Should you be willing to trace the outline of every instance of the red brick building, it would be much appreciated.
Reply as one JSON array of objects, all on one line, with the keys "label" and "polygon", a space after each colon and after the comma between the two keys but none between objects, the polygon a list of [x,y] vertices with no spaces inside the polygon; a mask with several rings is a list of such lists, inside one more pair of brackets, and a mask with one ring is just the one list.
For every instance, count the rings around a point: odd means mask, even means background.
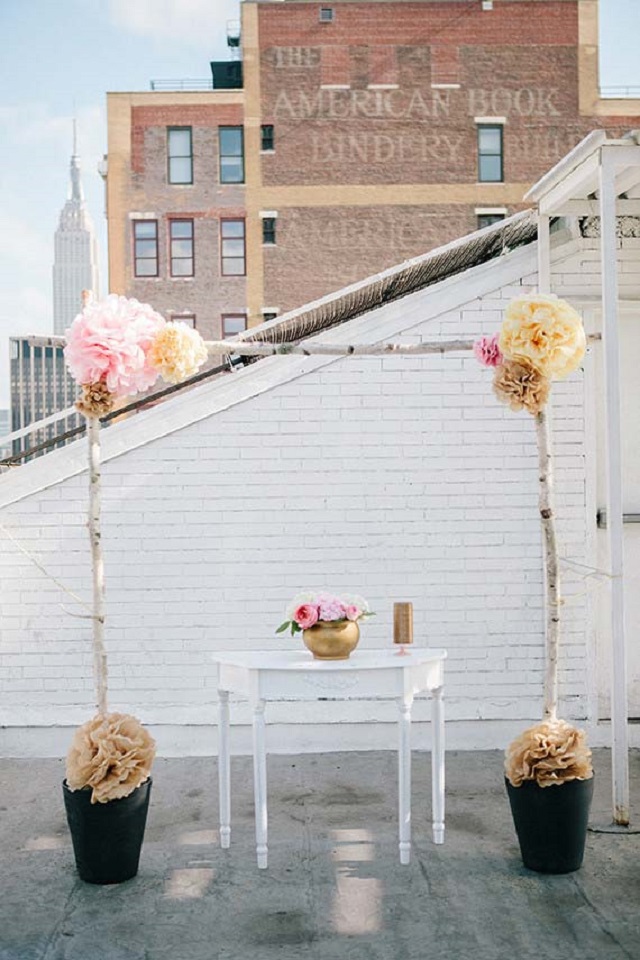
[{"label": "red brick building", "polygon": [[226,86],[206,91],[109,94],[108,203],[111,289],[148,300],[164,313],[192,315],[204,334],[218,336],[296,306],[468,232],[522,207],[525,190],[590,130],[601,125],[618,135],[637,124],[640,101],[601,99],[597,73],[597,0],[306,0],[246,0],[242,4],[241,65],[214,65],[214,82]]}]

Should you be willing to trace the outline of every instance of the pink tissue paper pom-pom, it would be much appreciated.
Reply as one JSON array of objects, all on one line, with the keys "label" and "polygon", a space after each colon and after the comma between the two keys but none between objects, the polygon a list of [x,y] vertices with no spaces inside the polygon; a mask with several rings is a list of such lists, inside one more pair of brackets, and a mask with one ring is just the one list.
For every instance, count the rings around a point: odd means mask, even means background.
[{"label": "pink tissue paper pom-pom", "polygon": [[147,354],[156,335],[165,324],[164,319],[149,305],[117,295],[110,295],[102,301],[90,301],[75,319],[66,333],[67,344],[64,351],[66,363],[75,380],[81,384],[104,382],[110,393],[116,396],[125,396],[146,390],[155,383],[158,373],[148,361]]},{"label": "pink tissue paper pom-pom", "polygon": [[473,347],[474,353],[478,361],[483,365],[489,367],[497,367],[502,363],[503,357],[498,344],[499,336],[499,332],[489,337],[483,336],[475,342]]}]

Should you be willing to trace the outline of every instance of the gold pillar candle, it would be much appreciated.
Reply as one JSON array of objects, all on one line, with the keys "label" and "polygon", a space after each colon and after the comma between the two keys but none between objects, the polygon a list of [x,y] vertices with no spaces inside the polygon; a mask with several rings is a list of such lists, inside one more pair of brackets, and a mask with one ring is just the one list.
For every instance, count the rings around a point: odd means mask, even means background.
[{"label": "gold pillar candle", "polygon": [[394,644],[413,644],[413,604],[410,602],[394,602]]}]

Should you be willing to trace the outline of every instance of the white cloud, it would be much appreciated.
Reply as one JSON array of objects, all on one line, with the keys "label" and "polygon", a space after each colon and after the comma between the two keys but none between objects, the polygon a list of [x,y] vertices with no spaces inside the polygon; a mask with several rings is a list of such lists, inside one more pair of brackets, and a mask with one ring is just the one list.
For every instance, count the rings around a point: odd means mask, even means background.
[{"label": "white cloud", "polygon": [[215,45],[228,20],[240,20],[239,0],[132,0],[110,0],[109,7],[110,18],[115,25],[135,34],[158,40],[170,40],[209,50]]}]

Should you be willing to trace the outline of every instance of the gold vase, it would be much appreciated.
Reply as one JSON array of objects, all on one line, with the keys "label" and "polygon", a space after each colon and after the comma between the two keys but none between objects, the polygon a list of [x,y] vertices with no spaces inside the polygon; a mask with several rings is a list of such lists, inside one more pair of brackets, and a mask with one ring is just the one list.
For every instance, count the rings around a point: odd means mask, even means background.
[{"label": "gold vase", "polygon": [[343,660],[348,658],[359,642],[359,627],[356,621],[342,620],[340,621],[321,621],[312,627],[303,631],[303,640],[306,646],[312,652],[314,659],[325,660]]}]

